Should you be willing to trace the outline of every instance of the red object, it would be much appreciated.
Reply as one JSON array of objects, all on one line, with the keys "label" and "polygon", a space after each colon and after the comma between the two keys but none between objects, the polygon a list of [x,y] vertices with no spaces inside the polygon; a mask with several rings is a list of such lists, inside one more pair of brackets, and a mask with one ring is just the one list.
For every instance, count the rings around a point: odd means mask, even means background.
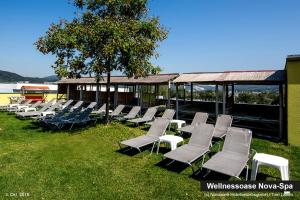
[{"label": "red object", "polygon": [[49,90],[49,87],[47,86],[22,86],[21,89],[24,90]]},{"label": "red object", "polygon": [[45,100],[46,99],[42,97],[44,96],[27,96],[26,94],[25,98],[26,100],[31,99],[33,103],[34,102],[40,101],[44,102]]}]

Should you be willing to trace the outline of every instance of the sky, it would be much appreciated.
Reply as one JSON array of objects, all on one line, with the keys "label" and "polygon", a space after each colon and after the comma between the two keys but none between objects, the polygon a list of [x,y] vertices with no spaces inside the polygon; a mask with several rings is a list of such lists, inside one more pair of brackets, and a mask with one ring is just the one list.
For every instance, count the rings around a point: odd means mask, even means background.
[{"label": "sky", "polygon": [[[299,24],[300,14],[300,0],[196,0],[149,0],[150,16],[160,16],[161,24],[169,30],[169,37],[159,45],[160,57],[152,62],[162,67],[164,73],[204,72],[213,71],[283,69],[286,56],[292,54],[300,54],[300,28]],[[44,55],[38,52],[33,44],[41,36],[46,32],[50,24],[61,19],[72,19],[76,10],[69,2],[71,0],[1,0],[0,5],[0,70],[6,70],[25,76],[43,77],[55,74],[51,66],[54,61],[53,55]]]}]

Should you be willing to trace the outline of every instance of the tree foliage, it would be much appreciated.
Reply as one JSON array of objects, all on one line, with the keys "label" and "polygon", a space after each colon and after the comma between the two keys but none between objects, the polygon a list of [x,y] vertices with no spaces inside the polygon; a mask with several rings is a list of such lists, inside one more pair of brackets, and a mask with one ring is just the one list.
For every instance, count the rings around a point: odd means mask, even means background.
[{"label": "tree foliage", "polygon": [[[147,0],[73,0],[75,7],[79,10],[74,19],[70,21],[62,20],[59,23],[51,25],[45,35],[39,38],[35,44],[38,50],[44,54],[52,54],[56,56],[56,60],[53,66],[56,73],[61,77],[79,77],[82,75],[94,74],[98,82],[102,76],[106,74],[110,77],[110,71],[120,71],[128,77],[136,77],[145,76],[149,74],[155,74],[159,72],[160,68],[153,65],[150,61],[153,56],[157,57],[158,53],[154,50],[159,46],[157,45],[167,37],[168,32],[160,23],[158,17],[148,17]],[[111,81],[108,77],[108,87]]]}]

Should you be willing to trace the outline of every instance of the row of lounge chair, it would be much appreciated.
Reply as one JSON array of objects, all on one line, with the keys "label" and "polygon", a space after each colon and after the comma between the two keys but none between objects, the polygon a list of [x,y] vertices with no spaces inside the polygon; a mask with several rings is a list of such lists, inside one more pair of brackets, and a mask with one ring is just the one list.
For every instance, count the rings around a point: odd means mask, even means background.
[{"label": "row of lounge chair", "polygon": [[[34,104],[30,104],[30,101],[26,101],[26,103],[12,105],[6,108],[8,111],[15,112],[17,118],[29,118],[34,119],[41,125],[49,128],[56,129],[61,129],[69,125],[71,130],[74,125],[80,125],[85,124],[89,122],[93,122],[95,123],[99,120],[103,119],[106,109],[106,104],[103,104],[99,109],[95,110],[96,102],[92,102],[85,108],[83,108],[84,101],[78,101],[75,105],[71,106],[73,104],[73,100],[69,100],[63,104],[63,100],[59,100],[54,103],[54,99],[46,103],[42,104],[38,102]],[[118,105],[109,115],[112,119],[120,121],[126,121],[137,120],[138,122],[137,124],[148,122],[154,119],[154,116],[157,110],[157,107],[150,108],[143,117],[137,118],[138,115],[141,109],[139,106],[133,106],[129,113],[125,114],[122,113],[126,105]],[[13,107],[16,109],[9,109]]]},{"label": "row of lounge chair", "polygon": [[[171,161],[168,165],[172,164],[175,161],[187,164],[192,167],[193,174],[195,171],[192,164],[202,158],[201,169],[205,167],[208,171],[214,171],[239,178],[242,171],[245,167],[247,168],[246,181],[248,178],[248,167],[247,163],[250,158],[250,148],[252,136],[252,132],[248,129],[239,128],[235,127],[231,127],[232,117],[228,115],[219,115],[215,125],[210,124],[206,124],[208,114],[199,112],[200,113],[196,113],[191,125],[181,128],[179,131],[191,133],[191,137],[188,143],[183,145],[176,149],[164,154],[164,158],[170,159]],[[127,147],[136,149],[141,152],[141,148],[152,144],[151,154],[158,141],[160,136],[164,135],[169,124],[170,120],[165,118],[156,118],[151,124],[149,131],[144,135],[131,139],[119,142],[120,148]],[[223,139],[225,138],[224,144],[222,150],[213,155],[208,161],[204,163],[206,155],[207,157],[211,151],[214,138]]]},{"label": "row of lounge chair", "polygon": [[[205,168],[209,171],[211,170],[231,176],[239,177],[243,169],[247,167],[246,180],[248,177],[248,167],[247,163],[249,159],[252,134],[250,130],[241,128],[231,127],[232,121],[232,117],[228,115],[222,115],[218,116],[215,125],[207,124],[208,113],[197,112],[194,117],[191,124],[179,129],[180,132],[186,132],[192,134],[188,143],[183,145],[176,149],[164,154],[164,158],[172,159],[169,164],[175,161],[187,164],[192,167],[193,173],[195,172],[192,164],[202,158],[201,168]],[[44,104],[38,102],[30,105],[31,101],[26,101],[22,103],[6,106],[6,109],[11,112],[15,112],[17,117],[23,118],[32,117],[41,125],[54,129],[61,129],[69,125],[71,130],[74,125],[78,125],[85,124],[92,121],[96,122],[104,116],[107,104],[103,104],[99,109],[95,110],[96,102],[92,102],[85,108],[83,108],[83,101],[78,101],[75,105],[71,106],[74,100],[69,100],[65,103],[61,100],[54,103],[54,99],[49,102]],[[120,147],[125,146],[136,149],[141,152],[142,147],[152,144],[152,150],[159,141],[159,137],[165,134],[166,130],[175,114],[175,111],[171,109],[166,109],[163,115],[158,118],[154,118],[159,107],[152,107],[148,109],[142,117],[137,117],[141,109],[139,106],[135,106],[126,114],[122,113],[126,105],[119,105],[110,113],[110,117],[115,120],[124,121],[138,125],[145,124],[151,126],[147,134],[131,139],[119,142]],[[214,138],[221,139],[225,139],[222,150],[218,152],[205,162],[205,158],[211,151]]]}]

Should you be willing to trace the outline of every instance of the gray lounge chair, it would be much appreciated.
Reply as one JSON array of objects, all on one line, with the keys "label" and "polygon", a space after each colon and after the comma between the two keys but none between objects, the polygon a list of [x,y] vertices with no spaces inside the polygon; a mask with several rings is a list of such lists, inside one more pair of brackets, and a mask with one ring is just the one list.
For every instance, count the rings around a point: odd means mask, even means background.
[{"label": "gray lounge chair", "polygon": [[64,109],[60,112],[55,115],[51,118],[47,118],[40,120],[41,124],[44,125],[45,125],[51,128],[52,126],[60,123],[60,121],[65,120],[69,120],[75,118],[80,112],[82,108],[80,106],[76,108],[72,110],[70,110],[69,114],[68,111],[66,108]]},{"label": "gray lounge chair", "polygon": [[[169,119],[167,120],[172,120],[175,114],[175,110],[171,109],[167,109],[163,112],[165,113],[160,117],[162,118]],[[150,125],[150,127],[153,123],[153,121],[145,123],[146,125]]]},{"label": "gray lounge chair", "polygon": [[169,120],[161,118],[159,118],[155,120],[146,135],[144,135],[131,139],[123,141],[119,143],[121,149],[123,144],[124,145],[127,146],[131,148],[134,148],[141,152],[141,147],[143,147],[150,144],[153,144],[151,152],[152,153],[154,147],[154,143],[158,141],[160,136],[164,135],[169,123]]},{"label": "gray lounge chair", "polygon": [[68,100],[68,101],[64,103],[64,104],[60,106],[60,109],[64,109],[69,107],[73,102],[73,100]]},{"label": "gray lounge chair", "polygon": [[210,150],[213,134],[214,126],[210,124],[204,124],[202,123],[197,126],[192,130],[192,134],[188,144],[185,144],[176,149],[164,154],[164,157],[171,159],[173,161],[170,164],[175,161],[179,161],[180,162],[185,163],[192,167],[193,173],[195,172],[192,163],[202,157],[202,164],[203,164],[205,156]]},{"label": "gray lounge chair", "polygon": [[35,110],[41,105],[42,101],[36,101],[35,103],[27,106],[18,106],[18,108],[16,112],[26,112],[24,111],[29,109],[29,108],[33,110]]},{"label": "gray lounge chair", "polygon": [[53,103],[54,99],[44,105],[40,110],[36,111],[28,112],[24,112],[16,113],[16,116],[19,117],[24,118],[29,117],[33,117],[41,115],[43,112],[47,111],[51,111],[57,108],[58,105],[60,105],[60,102],[58,102],[53,105]]},{"label": "gray lounge chair", "polygon": [[227,130],[227,132],[222,150],[216,154],[203,165],[203,168],[214,171],[231,176],[236,177],[240,179],[239,177],[243,169],[247,166],[246,179],[247,181],[248,177],[248,167],[247,163],[249,159],[250,148],[252,137],[252,133],[249,129],[245,129],[232,127]]},{"label": "gray lounge chair", "polygon": [[72,129],[74,125],[80,124],[84,124],[95,119],[88,118],[90,117],[89,116],[93,110],[93,108],[98,104],[95,102],[91,102],[88,107],[81,112],[76,116],[73,118],[69,119],[65,119],[61,120],[57,123],[54,123],[55,126],[59,129],[61,129],[67,125],[70,124],[70,130]]},{"label": "gray lounge chair", "polygon": [[16,104],[8,107],[7,110],[7,111],[11,112],[15,112],[18,111],[18,107],[21,106],[29,106],[29,105],[32,101],[32,99],[29,99],[24,102],[20,104]]},{"label": "gray lounge chair", "polygon": [[139,106],[134,106],[129,112],[129,113],[124,116],[120,116],[116,118],[116,120],[121,121],[123,121],[133,119],[137,117],[137,116],[140,111],[141,107]]},{"label": "gray lounge chair", "polygon": [[215,126],[214,133],[213,137],[215,138],[219,138],[222,139],[226,134],[229,127],[231,127],[233,118],[231,117],[233,116],[227,115],[219,115],[216,122]]},{"label": "gray lounge chair", "polygon": [[72,111],[78,108],[81,108],[84,102],[85,101],[79,101],[69,109],[71,110],[69,111]]},{"label": "gray lounge chair", "polygon": [[127,122],[130,122],[136,124],[137,126],[141,123],[145,123],[153,120],[155,116],[155,112],[156,113],[158,108],[156,107],[150,107],[152,108],[148,108],[146,112],[143,116],[144,117],[133,119],[127,120]]},{"label": "gray lounge chair", "polygon": [[98,114],[102,115],[100,114],[105,114],[106,110],[106,103],[104,104],[97,110],[92,112],[92,114],[93,114],[100,115]]},{"label": "gray lounge chair", "polygon": [[118,105],[112,113],[110,113],[110,116],[113,118],[118,117],[122,112],[125,107],[125,105]]},{"label": "gray lounge chair", "polygon": [[19,98],[15,103],[11,103],[4,105],[0,105],[0,110],[7,110],[7,108],[11,105],[15,105],[13,106],[20,105],[24,100],[24,98]]},{"label": "gray lounge chair", "polygon": [[208,118],[208,113],[198,112],[197,111],[192,121],[191,125],[186,126],[179,129],[178,129],[181,133],[183,132],[192,133],[192,130],[198,125],[202,123],[204,123],[205,124]]}]

